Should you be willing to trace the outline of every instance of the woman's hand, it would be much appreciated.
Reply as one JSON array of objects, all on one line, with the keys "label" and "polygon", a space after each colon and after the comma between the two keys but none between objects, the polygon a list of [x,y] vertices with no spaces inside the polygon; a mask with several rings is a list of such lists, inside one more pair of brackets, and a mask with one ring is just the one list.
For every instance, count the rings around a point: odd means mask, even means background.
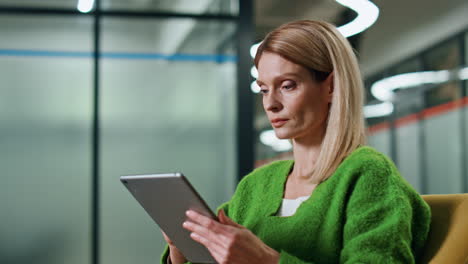
[{"label": "woman's hand", "polygon": [[197,213],[195,211],[189,210],[187,213],[188,220],[182,226],[191,232],[191,238],[205,246],[218,263],[223,264],[230,263],[228,264],[271,263],[279,263],[279,253],[266,245],[248,229],[236,223],[227,217],[222,209],[218,214],[219,222]]},{"label": "woman's hand", "polygon": [[188,262],[187,261],[185,257],[177,248],[173,243],[171,239],[162,231],[164,238],[168,244],[169,246],[169,257],[171,261],[172,262],[167,262],[169,263],[176,264]]}]

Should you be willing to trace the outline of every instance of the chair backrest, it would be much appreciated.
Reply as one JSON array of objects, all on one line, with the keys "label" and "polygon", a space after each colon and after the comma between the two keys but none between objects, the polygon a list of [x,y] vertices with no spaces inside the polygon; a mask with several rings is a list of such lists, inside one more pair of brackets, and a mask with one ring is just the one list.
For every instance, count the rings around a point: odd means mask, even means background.
[{"label": "chair backrest", "polygon": [[422,195],[422,198],[431,206],[432,220],[428,240],[425,247],[422,263],[446,264],[468,264],[468,194],[448,194],[446,195]]}]

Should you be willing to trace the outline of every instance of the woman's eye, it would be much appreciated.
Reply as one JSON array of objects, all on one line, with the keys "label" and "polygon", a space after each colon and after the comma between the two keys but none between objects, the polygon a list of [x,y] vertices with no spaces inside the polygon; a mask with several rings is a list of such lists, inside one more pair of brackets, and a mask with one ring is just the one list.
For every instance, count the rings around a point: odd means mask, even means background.
[{"label": "woman's eye", "polygon": [[291,82],[287,82],[282,85],[282,89],[289,90],[293,89],[295,87],[295,83]]},{"label": "woman's eye", "polygon": [[260,89],[260,94],[263,94],[261,95],[266,94],[268,93],[268,90],[266,89]]}]

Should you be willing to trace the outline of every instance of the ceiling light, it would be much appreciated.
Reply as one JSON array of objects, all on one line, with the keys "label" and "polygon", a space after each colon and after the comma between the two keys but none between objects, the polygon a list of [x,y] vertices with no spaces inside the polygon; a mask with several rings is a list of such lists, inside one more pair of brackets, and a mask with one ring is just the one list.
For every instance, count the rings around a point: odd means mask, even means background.
[{"label": "ceiling light", "polygon": [[259,93],[261,89],[258,85],[256,81],[253,81],[251,84],[251,88],[252,92],[257,93]]},{"label": "ceiling light", "polygon": [[261,42],[257,43],[251,46],[250,50],[250,54],[252,58],[255,58],[258,48],[261,44]]},{"label": "ceiling light", "polygon": [[338,29],[345,37],[349,37],[357,34],[365,30],[375,23],[379,15],[379,9],[376,5],[371,2],[367,0],[335,0],[340,4],[349,8],[353,10],[357,13],[357,17],[352,21],[347,24],[338,27]]},{"label": "ceiling light", "polygon": [[[359,33],[365,30],[371,26],[375,23],[379,15],[379,9],[376,5],[371,2],[367,0],[335,0],[340,4],[351,9],[357,13],[357,17],[352,21],[347,24],[341,26],[337,28],[345,37],[349,37]],[[250,51],[251,58],[255,58],[257,50],[261,43],[261,42],[251,45]]]},{"label": "ceiling light", "polygon": [[93,7],[94,3],[94,0],[79,0],[77,5],[77,9],[81,12],[83,13],[87,13],[91,11]]},{"label": "ceiling light", "polygon": [[371,87],[371,92],[374,97],[382,101],[391,101],[394,99],[394,95],[393,90],[414,87],[426,84],[435,84],[445,82],[450,80],[450,70],[442,70],[440,71],[430,71],[420,72],[406,73],[393,76],[380,80],[374,83]]},{"label": "ceiling light", "polygon": [[252,66],[251,71],[251,76],[255,78],[256,80],[258,77],[258,72],[255,66]]},{"label": "ceiling light", "polygon": [[393,103],[389,102],[385,102],[380,104],[368,105],[364,106],[364,116],[367,118],[371,118],[378,117],[387,116],[393,113],[394,109]]},{"label": "ceiling light", "polygon": [[461,80],[468,80],[468,67],[466,67],[461,69],[460,69],[458,73],[458,78]]},{"label": "ceiling light", "polygon": [[282,140],[277,138],[275,134],[274,130],[269,130],[261,132],[260,137],[260,141],[264,144],[271,147],[276,151],[287,151],[292,149],[292,146],[289,140]]}]

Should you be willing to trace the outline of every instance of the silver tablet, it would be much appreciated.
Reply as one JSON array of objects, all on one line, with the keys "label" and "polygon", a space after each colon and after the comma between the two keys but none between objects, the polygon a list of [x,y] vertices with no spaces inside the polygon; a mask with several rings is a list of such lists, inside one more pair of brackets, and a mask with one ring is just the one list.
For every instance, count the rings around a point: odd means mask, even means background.
[{"label": "silver tablet", "polygon": [[150,216],[169,237],[175,245],[191,263],[215,263],[215,261],[206,248],[202,245],[190,238],[190,232],[182,227],[183,222],[187,219],[185,213],[187,210],[191,209],[214,219],[217,218],[200,196],[184,176],[180,173],[169,173],[165,174],[140,175],[130,176],[120,176],[121,181]]}]

